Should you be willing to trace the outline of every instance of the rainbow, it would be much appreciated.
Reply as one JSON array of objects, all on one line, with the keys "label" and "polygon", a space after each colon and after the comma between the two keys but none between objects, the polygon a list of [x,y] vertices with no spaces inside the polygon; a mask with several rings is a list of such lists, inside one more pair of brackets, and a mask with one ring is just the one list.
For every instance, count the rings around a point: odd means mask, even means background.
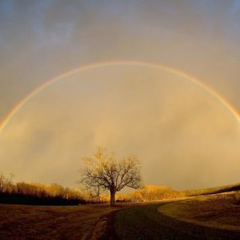
[{"label": "rainbow", "polygon": [[111,66],[122,65],[129,65],[140,66],[158,69],[167,71],[177,75],[186,79],[190,81],[203,89],[218,100],[222,104],[223,104],[240,124],[240,119],[239,112],[233,107],[229,101],[228,101],[215,90],[205,83],[202,82],[196,78],[189,75],[179,70],[170,67],[165,65],[148,62],[132,61],[120,61],[109,61],[89,64],[87,65],[81,66],[72,70],[63,73],[57,76],[46,81],[42,84],[36,88],[27,95],[11,110],[3,121],[0,125],[0,134],[2,133],[9,122],[20,109],[37,94],[49,86],[55,83],[64,78],[75,74],[84,71],[90,70],[95,68],[99,68]]}]

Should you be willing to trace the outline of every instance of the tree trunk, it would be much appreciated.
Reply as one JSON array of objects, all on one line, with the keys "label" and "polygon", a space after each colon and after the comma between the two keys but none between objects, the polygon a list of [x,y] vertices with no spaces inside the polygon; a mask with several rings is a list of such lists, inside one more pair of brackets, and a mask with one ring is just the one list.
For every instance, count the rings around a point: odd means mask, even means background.
[{"label": "tree trunk", "polygon": [[110,202],[111,206],[114,206],[115,204],[115,193],[117,193],[113,190],[111,191],[110,192]]}]

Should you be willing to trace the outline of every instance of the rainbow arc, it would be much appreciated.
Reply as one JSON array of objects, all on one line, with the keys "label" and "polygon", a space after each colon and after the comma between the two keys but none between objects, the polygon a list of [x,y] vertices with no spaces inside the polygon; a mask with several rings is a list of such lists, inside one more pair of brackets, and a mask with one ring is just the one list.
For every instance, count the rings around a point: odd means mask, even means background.
[{"label": "rainbow arc", "polygon": [[2,133],[10,121],[22,107],[36,95],[43,90],[49,86],[69,76],[79,73],[83,71],[89,71],[96,68],[101,68],[111,66],[123,65],[134,66],[139,66],[153,68],[167,71],[173,74],[175,74],[188,80],[195,84],[206,91],[211,95],[217,99],[220,103],[224,105],[229,112],[233,115],[236,120],[240,123],[240,119],[239,112],[233,107],[231,103],[227,100],[219,93],[214,89],[208,85],[202,82],[198,79],[177,69],[164,65],[153,63],[148,62],[130,61],[108,61],[106,62],[102,62],[85,65],[63,73],[57,76],[46,81],[42,84],[36,88],[27,95],[19,102],[16,105],[8,114],[5,118],[0,125],[0,134]]}]

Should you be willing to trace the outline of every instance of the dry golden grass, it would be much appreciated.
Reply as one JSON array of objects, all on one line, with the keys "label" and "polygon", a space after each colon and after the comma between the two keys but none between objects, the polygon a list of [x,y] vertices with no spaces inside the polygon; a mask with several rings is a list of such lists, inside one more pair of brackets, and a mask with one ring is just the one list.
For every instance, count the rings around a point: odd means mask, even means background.
[{"label": "dry golden grass", "polygon": [[240,190],[240,184],[232,184],[230,185],[222,186],[209,188],[205,189],[195,189],[183,191],[184,192],[186,196],[193,196],[204,195],[215,194],[227,192],[238,191]]},{"label": "dry golden grass", "polygon": [[0,204],[0,239],[30,239],[39,240],[44,239],[48,240],[61,239],[95,239],[103,232],[106,222],[106,216],[112,212],[128,206],[118,206],[113,208],[107,205],[61,206],[54,207],[46,206],[34,206],[12,205],[6,205]]},{"label": "dry golden grass", "polygon": [[196,224],[218,228],[233,230],[240,230],[240,206],[236,202],[234,197],[235,193],[227,193],[223,194],[218,194],[207,196],[201,196],[179,202],[167,204],[159,208],[158,211],[166,215],[188,222]]}]

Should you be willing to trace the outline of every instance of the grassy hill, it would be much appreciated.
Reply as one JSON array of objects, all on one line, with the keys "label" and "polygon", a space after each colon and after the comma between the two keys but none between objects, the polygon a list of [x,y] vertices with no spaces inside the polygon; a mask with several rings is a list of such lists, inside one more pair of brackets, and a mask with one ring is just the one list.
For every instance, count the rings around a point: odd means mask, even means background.
[{"label": "grassy hill", "polygon": [[231,184],[233,185],[229,185],[217,187],[212,188],[200,189],[196,189],[183,191],[186,196],[192,196],[207,195],[221,193],[223,193],[235,191],[240,191],[240,184]]}]

